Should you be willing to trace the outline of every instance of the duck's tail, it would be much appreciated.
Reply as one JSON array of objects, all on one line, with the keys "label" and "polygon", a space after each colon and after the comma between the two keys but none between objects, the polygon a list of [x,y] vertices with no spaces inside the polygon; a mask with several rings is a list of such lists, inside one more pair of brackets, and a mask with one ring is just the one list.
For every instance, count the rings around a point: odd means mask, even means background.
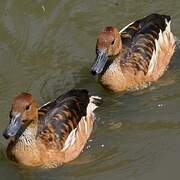
[{"label": "duck's tail", "polygon": [[98,96],[90,96],[89,99],[89,103],[87,107],[87,114],[91,113],[102,104],[102,98]]}]

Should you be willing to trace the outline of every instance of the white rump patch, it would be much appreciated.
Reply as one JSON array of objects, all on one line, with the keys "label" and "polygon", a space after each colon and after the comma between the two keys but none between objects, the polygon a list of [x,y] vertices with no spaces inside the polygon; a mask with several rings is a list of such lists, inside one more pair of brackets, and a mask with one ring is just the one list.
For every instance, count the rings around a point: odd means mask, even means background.
[{"label": "white rump patch", "polygon": [[170,32],[171,32],[171,30],[170,25],[171,21],[168,22],[166,18],[165,21],[166,25],[167,24],[165,31]]},{"label": "white rump patch", "polygon": [[92,96],[88,99],[90,99],[90,101],[87,107],[87,113],[86,111],[87,115],[91,113],[93,113],[94,110],[98,107],[95,102],[96,101],[101,100],[101,97],[96,96]]},{"label": "white rump patch", "polygon": [[132,22],[124,27],[124,28],[121,29],[119,33],[121,33],[131,25],[135,22],[134,21]]},{"label": "white rump patch", "polygon": [[167,47],[169,43],[174,44],[175,42],[175,40],[173,34],[172,35],[170,25],[171,21],[168,22],[166,18],[165,21],[166,25],[167,25],[165,30],[162,32],[160,29],[158,41],[156,38],[155,41],[155,48],[154,50],[149,64],[148,71],[147,75],[150,75],[153,71],[156,66],[158,60],[158,56],[159,52],[160,51],[162,50],[162,46],[166,46],[167,44]]}]

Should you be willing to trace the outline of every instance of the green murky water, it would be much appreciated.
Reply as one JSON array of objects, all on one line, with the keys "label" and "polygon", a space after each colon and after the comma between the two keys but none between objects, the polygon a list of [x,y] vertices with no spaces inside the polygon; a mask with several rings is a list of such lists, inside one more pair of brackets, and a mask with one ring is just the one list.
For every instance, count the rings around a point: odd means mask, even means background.
[{"label": "green murky water", "polygon": [[179,23],[180,21],[180,0],[151,1],[115,0],[103,0],[99,1],[91,0],[49,0],[23,1],[7,0],[0,2],[0,118],[0,133],[4,130],[8,120],[8,115],[12,99],[15,94],[24,91],[28,91],[32,93],[41,104],[56,97],[61,93],[73,88],[88,88],[92,94],[98,95],[104,97],[104,103],[101,108],[97,111],[97,121],[91,138],[80,157],[71,163],[63,166],[56,169],[45,171],[34,170],[18,167],[7,160],[5,154],[5,150],[7,143],[1,135],[0,140],[0,174],[3,179],[60,179],[64,180],[79,179],[147,180],[157,179],[159,180],[180,179],[180,72],[180,48],[178,48],[168,71],[159,81],[148,88],[137,92],[120,95],[113,94],[103,89],[89,72],[89,68],[93,61],[95,56],[95,44],[98,32],[108,25],[114,25],[121,28],[133,20],[154,12],[169,14],[172,16],[172,30],[177,37],[180,37]]}]

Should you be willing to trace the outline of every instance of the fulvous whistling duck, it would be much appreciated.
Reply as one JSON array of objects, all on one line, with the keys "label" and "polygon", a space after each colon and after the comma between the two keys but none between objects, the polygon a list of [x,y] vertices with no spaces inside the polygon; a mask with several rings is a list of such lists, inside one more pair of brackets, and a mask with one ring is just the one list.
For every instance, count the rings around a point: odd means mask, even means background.
[{"label": "fulvous whistling duck", "polygon": [[16,96],[13,102],[10,114],[10,121],[7,128],[4,132],[3,136],[7,139],[11,138],[10,142],[7,148],[7,154],[8,158],[18,163],[26,166],[46,168],[52,168],[75,159],[82,151],[91,133],[95,117],[93,112],[98,106],[101,100],[101,98],[97,96],[89,96],[87,90],[72,90],[56,98],[55,100],[44,105],[38,109],[38,104],[31,94],[27,93],[22,93]]},{"label": "fulvous whistling duck", "polygon": [[125,27],[119,32],[116,27],[106,27],[104,31],[100,33],[97,40],[96,49],[96,59],[94,63],[91,68],[92,75],[98,74],[101,84],[106,87],[116,92],[120,92],[125,90],[134,89],[138,89],[143,87],[151,82],[158,80],[163,74],[166,69],[175,50],[175,39],[171,31],[170,26],[171,20],[170,16],[156,14],[152,14],[144,18],[131,23]]}]

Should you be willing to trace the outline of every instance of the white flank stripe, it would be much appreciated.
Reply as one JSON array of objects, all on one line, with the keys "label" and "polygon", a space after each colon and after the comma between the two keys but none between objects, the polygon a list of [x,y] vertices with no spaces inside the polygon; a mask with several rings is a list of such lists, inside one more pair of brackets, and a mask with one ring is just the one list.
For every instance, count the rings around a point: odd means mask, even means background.
[{"label": "white flank stripe", "polygon": [[65,142],[64,146],[62,150],[66,150],[66,149],[74,144],[76,140],[77,137],[78,139],[78,132],[80,132],[82,130],[81,123],[84,123],[85,131],[86,135],[88,132],[88,127],[86,119],[87,116],[88,118],[88,115],[92,115],[94,110],[97,108],[96,104],[93,102],[97,100],[95,99],[99,99],[100,100],[101,98],[97,96],[92,96],[88,99],[90,99],[89,103],[87,107],[87,115],[86,117],[82,117],[79,123],[78,122],[78,126],[73,130],[71,132],[67,138]]},{"label": "white flank stripe", "polygon": [[156,54],[155,50],[154,50],[152,55],[150,63],[148,69],[148,73],[147,74],[153,73],[152,72],[155,66],[156,58]]},{"label": "white flank stripe", "polygon": [[67,138],[65,142],[64,146],[62,150],[66,150],[69,146],[73,145],[76,139],[76,127],[75,129],[71,131],[71,132]]},{"label": "white flank stripe", "polygon": [[81,132],[81,125],[79,121],[78,126],[78,128]]},{"label": "white flank stripe", "polygon": [[175,43],[175,38],[171,32],[170,34],[170,41],[173,43]]},{"label": "white flank stripe", "polygon": [[169,43],[174,44],[175,42],[173,34],[172,35],[170,25],[171,21],[168,22],[166,18],[165,21],[165,22],[167,26],[166,25],[166,29],[162,32],[160,29],[158,41],[156,38],[155,41],[155,50],[154,50],[149,64],[148,71],[147,75],[151,74],[153,71],[157,63],[159,51],[161,51],[163,46],[168,46]]},{"label": "white flank stripe", "polygon": [[87,128],[87,122],[85,117],[83,117],[83,121],[85,126],[85,133],[87,134],[88,129]]},{"label": "white flank stripe", "polygon": [[159,42],[161,46],[163,43],[163,37],[162,30],[160,30],[159,37]]},{"label": "white flank stripe", "polygon": [[164,36],[164,42],[167,46],[168,43],[168,39],[167,34],[166,32],[163,32]]}]

